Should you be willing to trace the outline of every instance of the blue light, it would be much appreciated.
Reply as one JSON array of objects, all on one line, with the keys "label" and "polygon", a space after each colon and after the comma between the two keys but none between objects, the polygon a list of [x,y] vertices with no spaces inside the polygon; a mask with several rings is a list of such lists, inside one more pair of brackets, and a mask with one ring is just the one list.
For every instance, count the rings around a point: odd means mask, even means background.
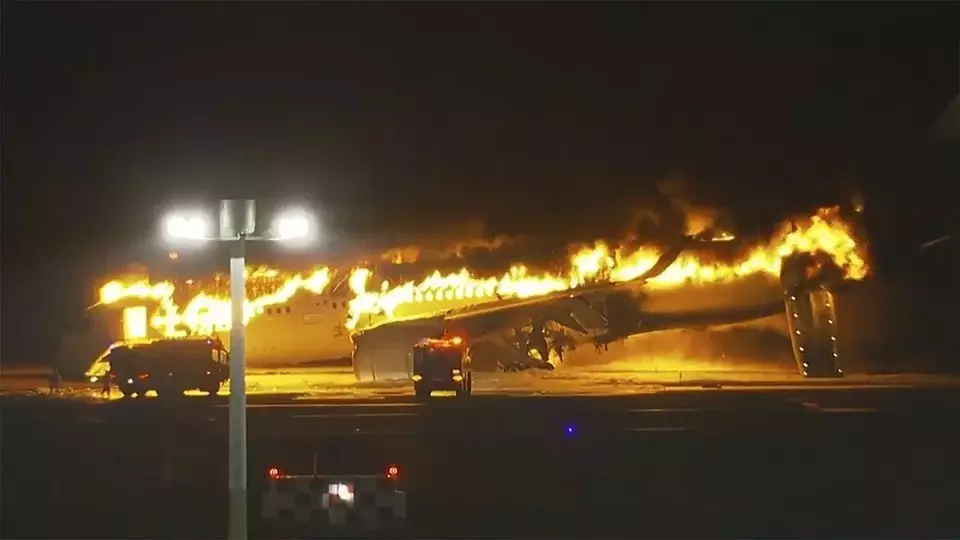
[{"label": "blue light", "polygon": [[566,426],[565,431],[567,435],[573,435],[575,431],[574,427],[575,426],[570,425]]}]

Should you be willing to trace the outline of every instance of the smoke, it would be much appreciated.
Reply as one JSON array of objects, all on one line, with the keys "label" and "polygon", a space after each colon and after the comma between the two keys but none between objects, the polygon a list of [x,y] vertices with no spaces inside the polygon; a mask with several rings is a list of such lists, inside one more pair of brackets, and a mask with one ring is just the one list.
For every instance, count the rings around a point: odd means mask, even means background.
[{"label": "smoke", "polygon": [[622,237],[626,242],[638,244],[670,245],[683,235],[699,235],[710,232],[732,236],[726,215],[722,210],[703,203],[697,200],[688,178],[682,175],[673,175],[657,182],[655,192],[650,196],[636,202],[633,210],[629,213]]},{"label": "smoke", "polygon": [[471,251],[482,250],[494,251],[517,244],[520,238],[504,235],[490,236],[486,234],[487,226],[485,222],[480,220],[470,220],[459,223],[446,224],[441,228],[416,243],[388,249],[381,253],[380,260],[397,264],[404,263],[415,263],[421,261],[448,260],[453,258],[462,259]]},{"label": "smoke", "polygon": [[[567,247],[582,247],[585,243],[601,237],[616,244],[633,247],[647,245],[663,248],[675,245],[678,239],[685,235],[697,235],[711,232],[732,238],[729,227],[724,226],[728,221],[721,210],[702,203],[695,198],[693,186],[685,176],[675,175],[658,181],[654,192],[647,195],[611,211],[626,217],[622,226],[607,230],[607,234],[591,238],[582,238]],[[470,255],[482,251],[495,252],[530,242],[527,236],[487,235],[487,224],[481,220],[469,220],[459,223],[448,223],[415,241],[380,251],[377,258],[381,261],[397,264],[423,263],[466,259]]]},{"label": "smoke", "polygon": [[397,264],[406,263],[415,263],[421,260],[447,260],[452,258],[463,259],[469,251],[482,250],[494,251],[518,243],[516,238],[503,235],[499,235],[491,239],[481,238],[474,238],[442,244],[436,244],[432,246],[412,245],[389,249],[381,254],[380,259],[385,262],[389,262]]},{"label": "smoke", "polygon": [[[598,239],[629,251],[644,246],[662,249],[672,248],[683,236],[699,236],[716,241],[734,240],[739,236],[735,230],[733,216],[728,209],[708,204],[702,191],[686,175],[676,174],[657,180],[654,189],[635,199],[610,201],[606,219],[586,222],[581,232],[565,239],[569,242],[566,246],[558,236],[540,235],[534,239],[526,236],[488,234],[489,228],[484,220],[476,219],[455,223],[445,223],[435,230],[386,249],[378,249],[365,259],[398,264],[456,262],[467,263],[490,259],[488,255],[509,259],[520,254],[525,262],[532,256],[531,252],[545,252],[544,257],[562,257],[561,253],[591,245]],[[715,256],[736,256],[745,243],[741,240],[724,247],[714,243],[710,251]],[[750,240],[762,240],[764,234],[751,229]],[[855,206],[862,208],[862,200],[854,200]],[[541,264],[551,264],[558,261],[539,260]],[[771,222],[771,234],[775,224]],[[569,219],[577,220],[572,214]]]}]

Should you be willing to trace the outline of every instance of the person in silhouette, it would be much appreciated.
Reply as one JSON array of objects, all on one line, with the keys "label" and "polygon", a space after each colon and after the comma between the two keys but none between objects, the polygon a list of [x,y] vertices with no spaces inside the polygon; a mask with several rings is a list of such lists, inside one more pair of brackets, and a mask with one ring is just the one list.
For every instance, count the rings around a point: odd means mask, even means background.
[{"label": "person in silhouette", "polygon": [[541,362],[546,362],[549,358],[549,349],[545,333],[544,324],[542,320],[536,320],[532,322],[532,333],[531,331],[529,346],[539,353]]},{"label": "person in silhouette", "polygon": [[59,368],[57,365],[53,365],[51,371],[49,379],[49,389],[51,394],[56,394],[60,393],[61,387],[62,376]]},{"label": "person in silhouette", "polygon": [[111,385],[112,373],[108,372],[103,377],[101,383],[101,397],[109,398],[111,391]]}]

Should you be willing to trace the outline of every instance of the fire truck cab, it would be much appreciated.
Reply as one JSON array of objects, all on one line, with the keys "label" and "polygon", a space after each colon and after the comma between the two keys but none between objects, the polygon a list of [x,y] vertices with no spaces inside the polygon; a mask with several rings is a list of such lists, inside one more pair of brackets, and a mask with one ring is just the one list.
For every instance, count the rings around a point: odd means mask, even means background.
[{"label": "fire truck cab", "polygon": [[455,391],[458,397],[469,397],[472,392],[472,372],[469,351],[460,337],[446,339],[425,339],[416,344],[413,351],[413,376],[415,393],[418,399],[428,399],[434,390]]}]

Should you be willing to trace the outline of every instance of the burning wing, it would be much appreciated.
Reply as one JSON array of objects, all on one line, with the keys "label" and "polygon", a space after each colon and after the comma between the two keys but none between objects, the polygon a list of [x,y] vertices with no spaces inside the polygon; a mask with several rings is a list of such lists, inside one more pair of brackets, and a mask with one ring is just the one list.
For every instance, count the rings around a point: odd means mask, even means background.
[{"label": "burning wing", "polygon": [[[826,287],[834,280],[813,255],[797,255],[784,260],[779,282],[767,280],[759,296],[714,295],[715,291],[705,289],[695,293],[715,300],[709,308],[691,309],[690,298],[678,297],[667,302],[644,293],[644,286],[649,279],[663,273],[695,238],[687,238],[682,244],[667,252],[644,274],[629,282],[597,284],[537,298],[508,300],[497,303],[471,306],[434,315],[385,323],[354,334],[354,370],[359,379],[404,379],[411,375],[411,352],[414,344],[422,338],[439,338],[445,335],[459,335],[468,342],[475,371],[510,371],[536,367],[551,369],[563,358],[563,353],[583,343],[592,343],[598,353],[606,350],[608,344],[637,334],[687,328],[699,329],[747,322],[784,313],[785,306],[794,316],[788,320],[797,327],[790,331],[798,364],[806,377],[808,364],[815,361],[804,353],[817,339],[828,345],[834,343],[832,301]],[[825,355],[823,373],[838,373],[833,355]]]},{"label": "burning wing", "polygon": [[629,282],[598,284],[536,298],[507,300],[491,305],[487,304],[470,306],[434,315],[388,322],[354,333],[353,363],[358,379],[401,379],[411,376],[411,352],[414,344],[424,338],[439,338],[445,335],[459,335],[468,341],[476,370],[512,370],[547,366],[552,354],[562,354],[563,347],[569,347],[586,340],[596,341],[622,332],[626,335],[637,333],[640,316],[638,291],[647,280],[664,272],[679,256],[687,242],[696,240],[688,237],[683,244],[663,254],[649,270]]}]

